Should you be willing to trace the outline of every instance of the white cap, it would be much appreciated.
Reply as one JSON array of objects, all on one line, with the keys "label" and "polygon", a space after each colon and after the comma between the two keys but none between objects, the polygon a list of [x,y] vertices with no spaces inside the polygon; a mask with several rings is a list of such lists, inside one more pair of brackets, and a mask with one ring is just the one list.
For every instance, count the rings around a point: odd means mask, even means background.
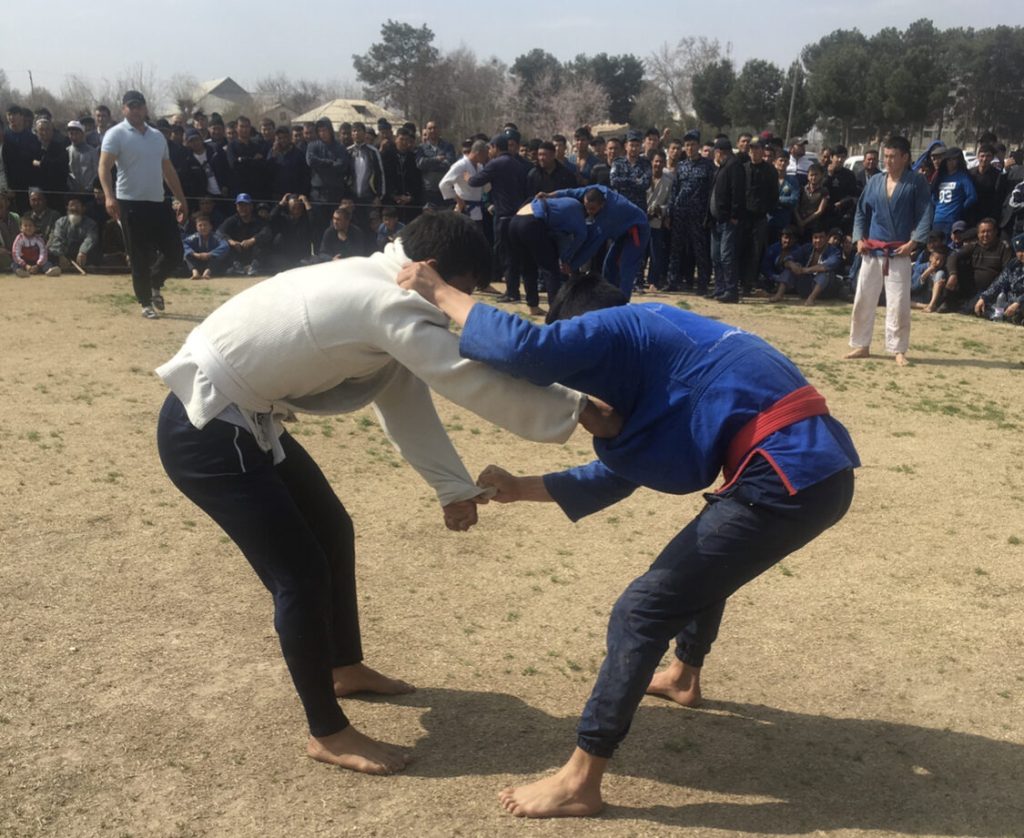
[{"label": "white cap", "polygon": [[83,127],[82,123],[76,120],[68,122],[67,126],[67,130],[76,129],[84,131],[84,127]]}]

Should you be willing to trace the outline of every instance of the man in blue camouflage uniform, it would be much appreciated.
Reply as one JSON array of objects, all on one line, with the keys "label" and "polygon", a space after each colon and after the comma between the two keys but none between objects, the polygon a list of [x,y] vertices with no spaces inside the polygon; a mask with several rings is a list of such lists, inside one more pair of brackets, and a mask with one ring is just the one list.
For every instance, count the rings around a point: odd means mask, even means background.
[{"label": "man in blue camouflage uniform", "polygon": [[621,194],[646,212],[647,202],[647,191],[650,187],[652,179],[652,168],[649,159],[641,155],[642,133],[636,130],[628,131],[625,147],[627,156],[616,158],[612,164],[610,174],[610,185],[612,189]]},{"label": "man in blue camouflage uniform", "polygon": [[668,290],[694,289],[694,267],[697,271],[697,290],[701,295],[707,292],[711,275],[710,241],[707,220],[710,196],[715,170],[714,162],[700,155],[700,133],[694,129],[683,136],[685,156],[676,168],[671,207],[671,247],[668,270]]}]

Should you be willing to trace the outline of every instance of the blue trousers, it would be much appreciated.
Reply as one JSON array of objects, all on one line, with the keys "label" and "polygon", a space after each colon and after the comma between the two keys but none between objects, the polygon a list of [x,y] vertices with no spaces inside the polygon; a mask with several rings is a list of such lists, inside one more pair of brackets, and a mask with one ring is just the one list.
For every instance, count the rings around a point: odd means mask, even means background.
[{"label": "blue trousers", "polygon": [[716,637],[728,596],[841,519],[852,502],[853,470],[844,470],[790,497],[776,475],[777,488],[765,493],[767,462],[757,457],[748,470],[726,493],[706,495],[707,503],[702,512],[667,545],[646,573],[634,580],[614,605],[607,630],[607,654],[577,728],[577,745],[586,752],[599,757],[611,757],[628,732],[636,710],[657,667],[674,637],[678,659],[699,668]]},{"label": "blue trousers", "polygon": [[350,518],[316,463],[287,432],[280,438],[287,458],[277,466],[258,446],[251,432],[217,419],[201,430],[192,425],[180,400],[172,393],[166,399],[158,421],[157,446],[164,468],[175,486],[214,520],[237,545],[273,598],[274,620],[284,658],[305,711],[312,735],[323,737],[339,731],[349,724],[334,695],[332,668],[361,662],[362,656],[355,583],[354,529]]},{"label": "blue trousers", "polygon": [[738,234],[738,226],[727,222],[716,222],[711,233],[711,255],[715,273],[715,295],[739,295]]},{"label": "blue trousers", "polygon": [[637,241],[634,240],[630,231],[614,240],[609,248],[603,264],[603,275],[606,280],[619,288],[628,300],[631,296],[635,280],[641,268],[643,257],[648,248],[650,229],[646,224],[642,226],[638,225],[634,228],[637,232]]}]

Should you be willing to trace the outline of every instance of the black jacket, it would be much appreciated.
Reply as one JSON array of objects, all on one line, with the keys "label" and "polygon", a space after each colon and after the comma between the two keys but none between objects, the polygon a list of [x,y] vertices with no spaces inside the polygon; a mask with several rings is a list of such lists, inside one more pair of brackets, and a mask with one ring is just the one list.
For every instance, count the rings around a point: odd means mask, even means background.
[{"label": "black jacket", "polygon": [[754,221],[763,220],[776,209],[778,202],[779,189],[778,176],[773,165],[765,161],[755,164],[748,160],[743,165],[745,180],[745,209],[749,220]]},{"label": "black jacket", "polygon": [[[719,223],[743,220],[746,216],[746,177],[742,160],[731,154],[721,167],[717,170],[712,190],[709,210],[712,219]],[[778,187],[776,178],[776,192]]]}]

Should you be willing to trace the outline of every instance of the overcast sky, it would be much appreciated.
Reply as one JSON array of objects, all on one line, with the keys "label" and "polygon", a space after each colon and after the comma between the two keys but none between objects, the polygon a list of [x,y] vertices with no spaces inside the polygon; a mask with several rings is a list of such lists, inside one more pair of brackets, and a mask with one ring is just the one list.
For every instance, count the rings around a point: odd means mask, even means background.
[{"label": "overcast sky", "polygon": [[[29,69],[36,83],[58,93],[67,75],[78,75],[93,84],[117,78],[126,66],[141,64],[159,81],[183,72],[204,80],[230,76],[247,88],[259,77],[284,72],[295,78],[355,80],[351,55],[364,53],[379,37],[381,25],[387,18],[430,27],[442,52],[466,44],[481,57],[495,56],[508,63],[537,46],[565,61],[581,53],[632,53],[644,58],[663,42],[674,43],[682,36],[708,36],[730,44],[737,68],[750,57],[765,58],[785,67],[803,46],[838,28],[855,27],[869,35],[886,26],[903,27],[925,15],[939,27],[1024,25],[1024,3],[952,0],[863,0],[849,4],[785,3],[761,4],[762,14],[747,14],[748,4],[678,0],[661,3],[512,0],[506,3],[437,3],[403,0],[380,3],[305,0],[299,3],[262,0],[220,0],[216,2],[144,5],[119,1],[90,3],[79,0],[49,0],[38,8],[46,16],[39,29],[3,39],[0,64],[12,86],[27,92]],[[673,10],[656,18],[647,10],[653,7]]]}]

